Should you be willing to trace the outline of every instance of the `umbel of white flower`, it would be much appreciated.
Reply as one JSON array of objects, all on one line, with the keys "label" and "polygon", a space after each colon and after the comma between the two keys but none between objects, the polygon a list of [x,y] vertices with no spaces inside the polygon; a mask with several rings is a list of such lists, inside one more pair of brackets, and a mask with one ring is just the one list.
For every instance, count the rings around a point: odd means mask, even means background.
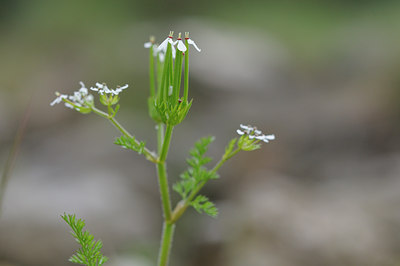
[{"label": "umbel of white flower", "polygon": [[80,107],[88,107],[88,103],[89,104],[93,103],[93,95],[89,94],[88,91],[83,82],[80,82],[81,88],[77,91],[73,92],[73,95],[61,94],[57,91],[56,94],[57,98],[50,103],[51,106],[63,102],[65,102],[65,106],[69,108]]},{"label": "umbel of white flower", "polygon": [[[84,83],[80,81],[81,88],[73,93],[72,95],[62,94],[56,91],[56,99],[49,104],[52,106],[59,103],[64,102],[65,106],[72,109],[76,109],[78,111],[86,113],[86,112],[90,112],[90,108],[94,106],[94,98],[92,94],[90,94]],[[91,87],[90,90],[96,92],[100,95],[104,97],[110,96],[109,98],[119,98],[115,96],[118,96],[124,89],[129,88],[127,84],[121,87],[119,86],[115,89],[109,89],[106,84],[102,83],[96,83],[96,87]]]},{"label": "umbel of white flower", "polygon": [[237,133],[242,136],[243,135],[247,135],[249,139],[254,139],[263,141],[267,143],[272,140],[275,140],[275,135],[273,134],[266,135],[264,134],[259,130],[255,127],[248,125],[246,125],[240,124],[240,129],[237,129]]}]

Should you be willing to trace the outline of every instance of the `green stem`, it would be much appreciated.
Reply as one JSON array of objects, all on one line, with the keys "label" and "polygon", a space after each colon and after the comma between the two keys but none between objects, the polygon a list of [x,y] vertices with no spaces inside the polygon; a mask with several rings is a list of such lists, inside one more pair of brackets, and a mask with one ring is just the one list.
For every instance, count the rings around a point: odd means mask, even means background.
[{"label": "green stem", "polygon": [[166,164],[165,162],[169,148],[171,138],[172,134],[173,126],[167,125],[167,126],[160,154],[159,160],[157,164],[157,168],[160,190],[161,198],[163,207],[164,217],[165,221],[169,221],[171,218],[171,202],[169,192],[168,182],[166,168]]},{"label": "green stem", "polygon": [[172,135],[173,127],[172,125],[167,125],[162,148],[160,155],[160,162],[164,162],[166,159],[168,152],[171,139]]},{"label": "green stem", "polygon": [[159,255],[158,262],[158,266],[167,266],[168,264],[169,255],[172,243],[175,225],[170,222],[172,216],[172,212],[170,196],[169,191],[168,181],[166,169],[166,162],[165,162],[168,152],[170,144],[172,134],[173,126],[167,125],[165,135],[162,139],[163,124],[159,123],[158,128],[158,142],[159,152],[160,156],[157,165],[157,169],[159,184],[162,205],[163,207],[164,221],[163,232]]},{"label": "green stem", "polygon": [[158,266],[167,266],[168,264],[169,256],[173,240],[175,225],[167,222],[164,222],[162,236],[161,244],[159,254],[158,262]]},{"label": "green stem", "polygon": [[158,162],[157,165],[157,169],[161,199],[162,204],[163,208],[164,218],[165,221],[169,221],[171,218],[171,204],[169,192],[168,182],[166,170],[166,163],[164,162]]},{"label": "green stem", "polygon": [[[115,118],[108,114],[92,106],[91,108],[93,112],[104,118],[108,119],[123,135],[131,139],[135,138],[120,124],[119,123]],[[144,148],[143,153],[147,159],[155,163],[159,162],[158,161],[157,155],[156,155],[145,147]],[[134,139],[137,145],[140,145],[140,143],[135,139]]]},{"label": "green stem", "polygon": [[162,150],[163,139],[164,135],[164,124],[162,123],[158,123],[157,126],[157,140],[158,154],[160,154]]},{"label": "green stem", "polygon": [[[190,203],[204,186],[207,182],[208,181],[203,181],[198,184],[197,185],[195,189],[193,189],[188,198],[179,202],[173,211],[172,217],[171,219],[171,223],[176,223],[186,210],[188,207]],[[240,148],[237,148],[237,149],[233,151],[227,156],[222,158],[215,166],[212,170],[213,173],[216,173],[221,166],[229,159],[233,157],[235,155],[240,151]]]}]

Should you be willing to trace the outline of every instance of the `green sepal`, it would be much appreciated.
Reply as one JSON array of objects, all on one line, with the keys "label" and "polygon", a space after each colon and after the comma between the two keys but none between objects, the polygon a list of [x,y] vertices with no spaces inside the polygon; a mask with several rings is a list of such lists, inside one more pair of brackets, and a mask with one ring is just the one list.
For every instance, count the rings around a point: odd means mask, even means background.
[{"label": "green sepal", "polygon": [[101,103],[102,104],[106,106],[110,105],[109,104],[108,102],[108,98],[106,94],[102,94],[104,95],[100,95],[99,99]]},{"label": "green sepal", "polygon": [[148,100],[148,106],[149,116],[157,123],[163,122],[161,118],[159,113],[155,107],[156,105],[155,101],[156,101],[155,97],[149,97]]},{"label": "green sepal", "polygon": [[260,141],[256,139],[251,139],[247,136],[249,135],[242,135],[239,139],[237,144],[240,149],[246,151],[251,151],[262,148],[261,147],[261,144],[259,144]]},{"label": "green sepal", "polygon": [[174,126],[180,123],[184,120],[188,113],[192,104],[193,100],[189,102],[181,101],[181,100],[175,103],[167,100],[159,103],[156,101],[154,101],[154,106],[158,113],[160,117],[162,122],[165,124]]},{"label": "green sepal", "polygon": [[110,105],[114,105],[118,103],[120,99],[121,98],[117,95],[113,95],[115,96],[111,96],[109,99],[109,101]]},{"label": "green sepal", "polygon": [[117,95],[111,96],[113,95],[108,96],[107,94],[103,94],[102,96],[101,94],[99,98],[101,103],[102,104],[106,106],[110,106],[114,105],[118,103],[120,99],[121,98]]},{"label": "green sepal", "polygon": [[83,114],[86,114],[91,113],[92,109],[89,107],[81,107],[75,106],[74,108],[79,112]]}]

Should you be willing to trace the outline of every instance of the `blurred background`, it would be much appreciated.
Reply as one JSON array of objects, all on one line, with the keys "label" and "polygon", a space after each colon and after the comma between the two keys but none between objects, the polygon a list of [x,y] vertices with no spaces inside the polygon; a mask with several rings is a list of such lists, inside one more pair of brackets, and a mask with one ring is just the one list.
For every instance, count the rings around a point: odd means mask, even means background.
[{"label": "blurred background", "polygon": [[[203,136],[213,135],[217,138],[209,153],[217,161],[240,123],[255,125],[265,133],[276,133],[277,140],[252,153],[241,152],[220,170],[221,179],[209,183],[203,192],[216,202],[221,214],[216,220],[191,210],[178,223],[171,261],[175,266],[304,266],[358,265],[391,266],[400,264],[400,1],[195,1],[77,1],[45,1],[1,0],[0,5],[0,170],[4,169],[19,125],[30,103],[29,119],[14,168],[6,188],[0,223],[0,266],[41,265],[70,265],[67,260],[77,246],[59,215],[66,212],[86,218],[88,230],[104,241],[104,254],[110,257],[109,266],[144,266],[155,265],[161,231],[162,217],[154,165],[138,155],[114,145],[112,140],[120,134],[107,121],[92,114],[82,115],[60,105],[49,107],[55,92],[70,93],[79,88],[79,80],[92,87],[95,82],[105,82],[112,87],[128,83],[130,87],[123,94],[118,120],[152,149],[156,148],[154,125],[147,113],[148,79],[148,52],[142,45],[153,34],[160,43],[171,30],[191,33],[191,37],[203,51],[191,53],[191,96],[194,100],[190,115],[175,129],[168,160],[170,181],[174,183],[186,167],[184,160],[194,142]],[[179,199],[172,191],[174,202]]]}]

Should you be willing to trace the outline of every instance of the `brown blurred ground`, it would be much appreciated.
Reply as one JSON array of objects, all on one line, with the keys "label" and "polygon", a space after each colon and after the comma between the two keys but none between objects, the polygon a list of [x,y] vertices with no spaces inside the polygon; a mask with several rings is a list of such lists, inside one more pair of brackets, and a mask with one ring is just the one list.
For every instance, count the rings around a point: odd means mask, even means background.
[{"label": "brown blurred ground", "polygon": [[142,46],[154,34],[160,42],[170,30],[191,32],[191,36],[202,49],[201,54],[191,54],[191,96],[195,99],[190,115],[174,132],[168,168],[172,182],[185,167],[184,159],[194,141],[205,135],[214,135],[218,138],[209,152],[216,160],[240,123],[254,124],[267,133],[276,133],[277,140],[252,153],[241,153],[221,170],[221,179],[208,185],[204,192],[214,200],[221,211],[218,219],[201,216],[192,210],[178,224],[172,258],[173,265],[263,266],[400,265],[400,140],[399,136],[400,100],[400,4],[396,1],[382,1],[268,2],[201,1],[192,4],[178,1],[158,3],[130,1],[3,1],[0,14],[0,168],[6,159],[19,121],[30,97],[33,96],[32,114],[13,174],[7,188],[0,225],[0,265],[68,265],[66,260],[76,246],[59,216],[65,212],[73,212],[87,220],[89,230],[104,241],[105,254],[111,257],[109,265],[153,265],[157,252],[161,227],[161,212],[154,167],[141,157],[113,145],[111,140],[119,134],[105,121],[93,115],[84,116],[60,106],[50,107],[55,91],[70,92],[78,88],[81,80],[89,86],[98,81],[114,85],[129,83],[131,87],[124,92],[118,120],[139,138],[145,140],[154,149],[154,125],[147,116],[147,52]]}]

